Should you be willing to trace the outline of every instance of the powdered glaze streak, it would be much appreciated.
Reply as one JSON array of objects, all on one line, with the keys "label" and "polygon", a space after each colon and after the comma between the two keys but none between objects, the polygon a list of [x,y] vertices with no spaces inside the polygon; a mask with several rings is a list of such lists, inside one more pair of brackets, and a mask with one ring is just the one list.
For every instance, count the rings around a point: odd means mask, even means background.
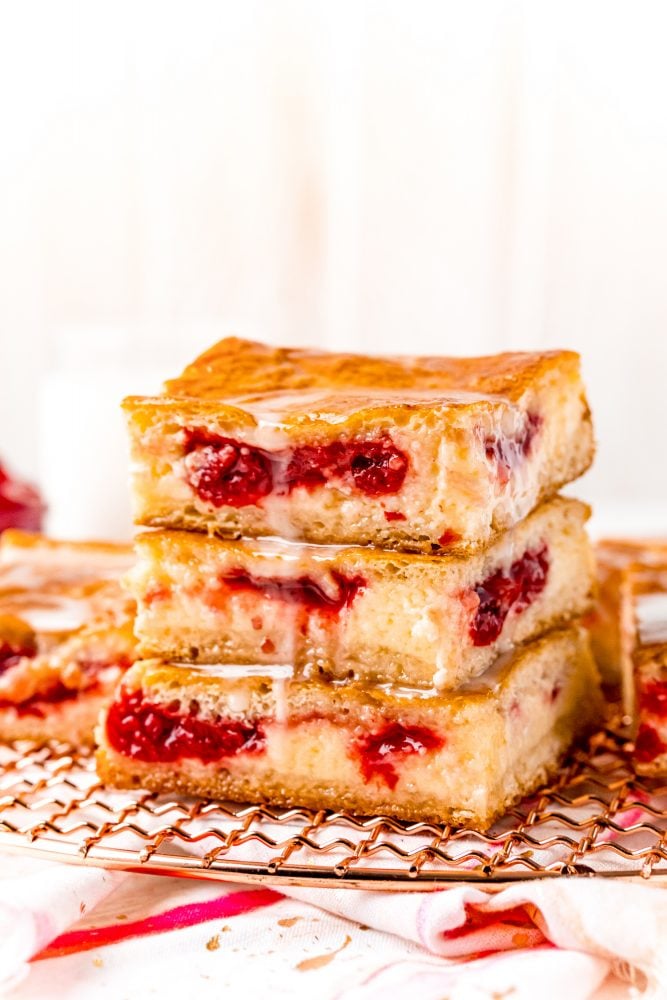
[{"label": "powdered glaze streak", "polygon": [[661,643],[667,643],[667,592],[657,592],[653,593],[641,594],[636,597],[636,616],[639,641],[641,645],[647,645]]},{"label": "powdered glaze streak", "polygon": [[224,400],[225,404],[251,416],[259,430],[279,431],[289,426],[321,422],[332,424],[344,423],[352,413],[381,412],[389,406],[413,410],[423,408],[443,412],[454,407],[462,407],[485,402],[494,405],[501,404],[515,413],[519,422],[522,411],[503,396],[464,391],[427,389],[421,390],[371,389],[364,387],[347,386],[336,392],[324,392],[320,390],[309,390],[290,392],[277,391],[253,395],[231,397]]},{"label": "powdered glaze streak", "polygon": [[[76,631],[88,622],[91,616],[91,601],[72,599],[65,597],[54,597],[35,604],[19,605],[16,609],[16,614],[36,632],[53,633],[64,633]],[[0,598],[0,609],[3,603]]]}]

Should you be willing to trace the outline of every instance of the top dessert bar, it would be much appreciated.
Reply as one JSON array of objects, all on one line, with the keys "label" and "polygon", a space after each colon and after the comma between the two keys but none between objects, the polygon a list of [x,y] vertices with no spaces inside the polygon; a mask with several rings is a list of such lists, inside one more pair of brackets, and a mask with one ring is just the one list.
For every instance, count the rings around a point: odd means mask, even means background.
[{"label": "top dessert bar", "polygon": [[590,415],[581,379],[578,354],[565,351],[505,354],[481,358],[380,357],[275,348],[229,337],[201,356],[158,397],[131,397],[125,400],[132,446],[135,517],[139,524],[201,530],[228,536],[274,535],[317,543],[366,544],[409,551],[465,553],[484,545],[588,468],[595,450]]}]

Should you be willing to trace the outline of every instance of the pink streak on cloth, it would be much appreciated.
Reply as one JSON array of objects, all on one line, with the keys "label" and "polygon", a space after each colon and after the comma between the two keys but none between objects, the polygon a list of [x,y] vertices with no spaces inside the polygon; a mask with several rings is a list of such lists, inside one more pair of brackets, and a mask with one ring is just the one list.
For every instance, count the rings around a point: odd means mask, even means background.
[{"label": "pink streak on cloth", "polygon": [[282,894],[268,889],[232,892],[213,899],[171,908],[161,913],[128,923],[119,923],[73,931],[60,935],[47,947],[34,956],[33,961],[42,960],[111,944],[131,938],[178,930],[212,920],[231,917],[271,905],[285,898]]},{"label": "pink streak on cloth", "polygon": [[[280,886],[286,898],[303,903],[303,921],[314,907],[349,920],[349,934],[358,942],[359,924],[395,936],[396,946],[368,950],[357,979],[326,995],[344,1000],[367,1000],[404,994],[406,984],[418,985],[422,1000],[449,995],[485,996],[486,983],[507,983],[513,997],[554,996],[577,1000],[589,998],[608,973],[643,986],[649,984],[644,997],[667,997],[667,953],[664,929],[667,925],[667,894],[659,887],[598,878],[575,879],[559,878],[517,884],[497,892],[468,885],[430,893],[393,893]],[[129,943],[125,930],[113,940],[117,892],[126,892],[136,903],[131,923],[146,922],[138,933],[177,939],[199,920],[217,919],[229,896],[260,902],[273,890],[250,890],[239,885],[231,893],[214,884],[194,892],[192,880],[156,879],[152,883],[157,889],[148,905],[143,905],[142,876],[50,864],[25,864],[17,858],[0,859],[0,993],[19,978],[30,959],[85,915],[87,927],[75,928],[63,938],[76,954],[76,934],[103,926],[110,952]],[[239,921],[261,920],[263,905],[236,916]],[[532,987],[548,976],[550,993],[531,994]],[[187,907],[205,899],[213,900],[212,910]],[[294,969],[284,968],[285,986],[294,979]],[[411,953],[399,940],[424,949],[423,953]],[[352,946],[337,961],[348,962]],[[78,942],[84,951],[87,947],[85,935]],[[154,945],[146,942],[147,961]],[[111,888],[118,891],[105,900]]]}]

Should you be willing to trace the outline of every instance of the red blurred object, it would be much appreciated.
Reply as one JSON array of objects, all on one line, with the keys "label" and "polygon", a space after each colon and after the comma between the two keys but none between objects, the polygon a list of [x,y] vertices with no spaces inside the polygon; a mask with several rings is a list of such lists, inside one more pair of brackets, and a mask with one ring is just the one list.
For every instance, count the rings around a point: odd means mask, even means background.
[{"label": "red blurred object", "polygon": [[17,528],[27,531],[40,531],[42,527],[42,521],[46,509],[38,490],[28,483],[12,478],[0,463],[0,532],[10,527]]}]

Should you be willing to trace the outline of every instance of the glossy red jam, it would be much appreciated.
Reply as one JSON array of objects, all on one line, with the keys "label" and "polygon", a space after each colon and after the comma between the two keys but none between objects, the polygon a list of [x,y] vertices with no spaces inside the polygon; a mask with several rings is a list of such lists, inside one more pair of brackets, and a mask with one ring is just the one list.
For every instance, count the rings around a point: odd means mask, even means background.
[{"label": "glossy red jam", "polygon": [[663,718],[667,715],[667,682],[655,680],[651,680],[643,684],[639,692],[639,703],[642,710]]},{"label": "glossy red jam", "polygon": [[0,464],[0,532],[8,528],[15,528],[27,531],[41,531],[44,505],[38,492],[34,487],[26,483],[11,478],[5,469]]},{"label": "glossy red jam", "polygon": [[[76,699],[81,695],[88,695],[99,688],[99,673],[113,666],[124,672],[133,664],[129,657],[123,656],[111,663],[107,660],[80,660],[76,663],[85,675],[83,687],[68,687],[58,680],[47,690],[39,692],[20,702],[0,698],[0,708],[13,708],[18,716],[32,716],[44,719],[52,705]],[[0,660],[0,673],[13,664],[9,661]],[[34,656],[37,652],[36,648],[29,652],[21,652],[22,656]],[[18,662],[19,656],[14,659]]]},{"label": "glossy red jam", "polygon": [[641,763],[649,763],[667,751],[667,745],[661,738],[655,728],[647,725],[640,725],[635,742],[635,751],[634,755],[637,761]]},{"label": "glossy red jam", "polygon": [[271,493],[273,486],[273,460],[269,453],[261,449],[250,447],[233,439],[211,434],[203,430],[187,431],[185,448],[188,483],[201,499],[217,507],[225,505],[237,507],[254,504]]},{"label": "glossy red jam", "polygon": [[185,432],[186,480],[201,499],[217,507],[227,505],[237,507],[258,503],[269,494],[284,495],[299,487],[313,489],[333,480],[344,481],[369,497],[397,493],[401,488],[408,469],[408,460],[387,435],[372,440],[341,442],[294,447],[272,452],[200,429],[192,429]]},{"label": "glossy red jam", "polygon": [[23,657],[33,658],[37,652],[37,648],[35,643],[16,644],[0,639],[0,674],[17,664]]},{"label": "glossy red jam", "polygon": [[548,552],[546,545],[538,550],[528,550],[519,559],[512,563],[508,571],[498,570],[474,589],[479,599],[479,605],[470,626],[470,635],[475,646],[491,645],[499,636],[508,615],[512,610],[518,613],[526,609],[543,590],[547,581],[549,566]]},{"label": "glossy red jam", "polygon": [[[0,699],[0,709],[12,708],[19,717],[31,716],[39,718],[44,718],[52,706],[64,702],[71,701],[79,696],[80,691],[76,689],[67,687],[60,682],[57,682],[47,691],[37,693],[21,702],[14,702],[7,699]],[[87,692],[92,690],[88,687]]]},{"label": "glossy red jam", "polygon": [[309,612],[320,612],[334,615],[340,613],[343,608],[350,606],[358,594],[366,585],[366,580],[360,576],[348,577],[334,569],[330,575],[336,586],[336,592],[328,593],[317,581],[306,575],[294,578],[282,577],[256,577],[239,568],[222,575],[218,578],[223,585],[233,591],[248,592],[302,607]]},{"label": "glossy red jam", "polygon": [[514,435],[503,435],[495,437],[487,437],[485,443],[487,459],[494,462],[497,466],[499,479],[504,483],[508,481],[515,465],[530,455],[534,440],[543,423],[543,419],[539,414],[531,412],[526,415],[524,427]]},{"label": "glossy red jam", "polygon": [[444,548],[448,547],[460,541],[462,537],[456,531],[448,529],[438,538],[438,544]]},{"label": "glossy red jam", "polygon": [[403,513],[395,511],[384,511],[384,517],[388,522],[405,521],[406,517]]},{"label": "glossy red jam", "polygon": [[175,762],[183,758],[197,758],[206,764],[243,753],[258,753],[265,749],[265,737],[262,723],[227,719],[211,721],[198,718],[195,712],[184,714],[178,701],[164,705],[144,701],[141,691],[131,693],[124,690],[111,706],[107,717],[106,730],[110,745],[121,754],[143,761],[161,763]]},{"label": "glossy red jam", "polygon": [[359,756],[362,773],[366,782],[377,776],[391,789],[395,788],[399,777],[397,766],[407,757],[414,754],[422,755],[440,749],[444,746],[444,739],[433,731],[425,727],[415,726],[404,726],[398,723],[390,723],[379,731],[365,735],[358,739],[354,746],[355,753]]}]

